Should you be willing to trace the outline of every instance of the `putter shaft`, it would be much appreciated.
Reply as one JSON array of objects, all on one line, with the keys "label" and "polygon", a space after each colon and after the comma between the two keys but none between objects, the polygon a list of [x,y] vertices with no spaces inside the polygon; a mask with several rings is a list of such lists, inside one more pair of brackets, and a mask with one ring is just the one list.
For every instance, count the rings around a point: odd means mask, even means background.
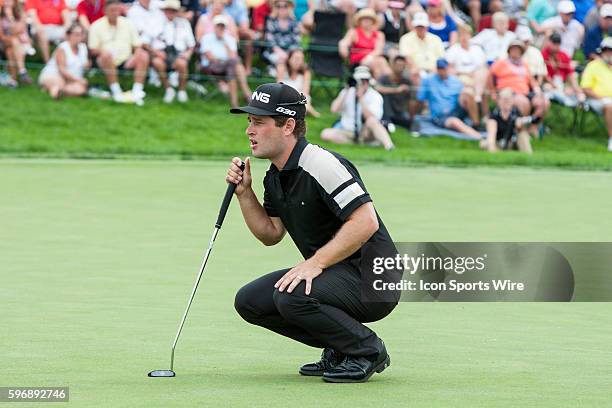
[{"label": "putter shaft", "polygon": [[172,346],[171,357],[171,361],[170,370],[173,371],[173,366],[175,350],[177,343],[185,322],[200,281],[210,254],[212,250],[215,240],[220,228],[219,226],[215,226],[208,248],[205,254],[198,274],[193,288],[185,310],[180,323]]}]

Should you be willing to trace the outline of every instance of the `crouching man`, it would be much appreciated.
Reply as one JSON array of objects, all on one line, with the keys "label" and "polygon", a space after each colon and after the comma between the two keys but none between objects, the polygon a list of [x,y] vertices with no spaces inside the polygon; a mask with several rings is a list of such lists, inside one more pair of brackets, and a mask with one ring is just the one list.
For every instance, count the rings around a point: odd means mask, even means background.
[{"label": "crouching man", "polygon": [[[365,382],[376,372],[383,372],[391,361],[383,342],[374,331],[363,324],[383,319],[396,307],[400,293],[393,292],[377,301],[363,296],[363,270],[359,264],[370,246],[377,245],[392,249],[397,253],[388,232],[378,214],[355,166],[342,156],[309,143],[305,137],[306,97],[284,83],[259,85],[248,106],[233,108],[231,113],[248,113],[248,126],[246,130],[253,156],[269,160],[271,164],[263,181],[265,192],[261,203],[252,188],[250,159],[246,157],[244,170],[240,169],[241,159],[233,158],[226,180],[237,185],[235,192],[245,221],[252,234],[267,246],[279,243],[287,231],[305,260],[296,265],[267,274],[242,287],[235,296],[235,308],[244,320],[312,347],[323,349],[320,361],[302,366],[299,371],[304,376],[321,376],[326,382]],[[389,271],[388,281],[401,281],[401,271]]]}]

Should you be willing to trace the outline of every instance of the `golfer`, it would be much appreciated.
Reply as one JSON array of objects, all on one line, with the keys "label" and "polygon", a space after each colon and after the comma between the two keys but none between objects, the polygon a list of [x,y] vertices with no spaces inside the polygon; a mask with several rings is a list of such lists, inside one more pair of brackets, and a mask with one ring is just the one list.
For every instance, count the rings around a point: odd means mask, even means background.
[{"label": "golfer", "polygon": [[[382,372],[391,362],[382,339],[362,323],[381,320],[394,309],[399,299],[398,292],[385,301],[364,301],[360,263],[366,245],[382,244],[394,247],[390,236],[375,209],[357,170],[346,158],[307,142],[305,116],[307,100],[302,94],[282,82],[260,85],[253,94],[249,105],[231,109],[231,113],[248,113],[247,134],[253,156],[269,160],[271,164],[263,181],[265,190],[262,205],[252,188],[250,158],[246,157],[244,171],[240,170],[241,158],[233,158],[226,180],[237,185],[235,192],[245,221],[252,234],[267,246],[279,243],[287,231],[304,258],[298,265],[267,274],[240,288],[235,299],[235,309],[246,321],[313,347],[324,349],[320,361],[302,366],[299,371],[301,375],[320,376],[327,382],[365,382],[376,372]],[[401,274],[395,274],[390,280],[401,280]]]}]

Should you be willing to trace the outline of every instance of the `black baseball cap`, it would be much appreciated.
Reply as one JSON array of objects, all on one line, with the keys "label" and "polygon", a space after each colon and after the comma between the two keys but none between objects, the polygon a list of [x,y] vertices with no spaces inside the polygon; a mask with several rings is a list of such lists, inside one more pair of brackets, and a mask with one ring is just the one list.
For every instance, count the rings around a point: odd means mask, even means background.
[{"label": "black baseball cap", "polygon": [[298,119],[304,119],[306,111],[306,97],[302,94],[292,87],[281,82],[282,83],[269,83],[261,85],[252,93],[251,100],[247,106],[233,108],[229,111],[234,114],[247,113],[262,116],[283,116],[292,117]]}]

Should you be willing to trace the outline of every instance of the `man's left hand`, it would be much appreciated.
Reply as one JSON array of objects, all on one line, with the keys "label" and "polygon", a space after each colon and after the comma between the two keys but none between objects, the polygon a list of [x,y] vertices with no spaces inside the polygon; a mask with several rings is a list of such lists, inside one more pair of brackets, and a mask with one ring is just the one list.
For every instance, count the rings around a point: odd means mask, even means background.
[{"label": "man's left hand", "polygon": [[310,295],[313,280],[323,272],[323,268],[312,258],[311,258],[300,263],[291,269],[280,279],[276,282],[275,287],[282,293],[287,287],[287,293],[291,293],[298,284],[302,281],[306,281],[305,294]]}]

